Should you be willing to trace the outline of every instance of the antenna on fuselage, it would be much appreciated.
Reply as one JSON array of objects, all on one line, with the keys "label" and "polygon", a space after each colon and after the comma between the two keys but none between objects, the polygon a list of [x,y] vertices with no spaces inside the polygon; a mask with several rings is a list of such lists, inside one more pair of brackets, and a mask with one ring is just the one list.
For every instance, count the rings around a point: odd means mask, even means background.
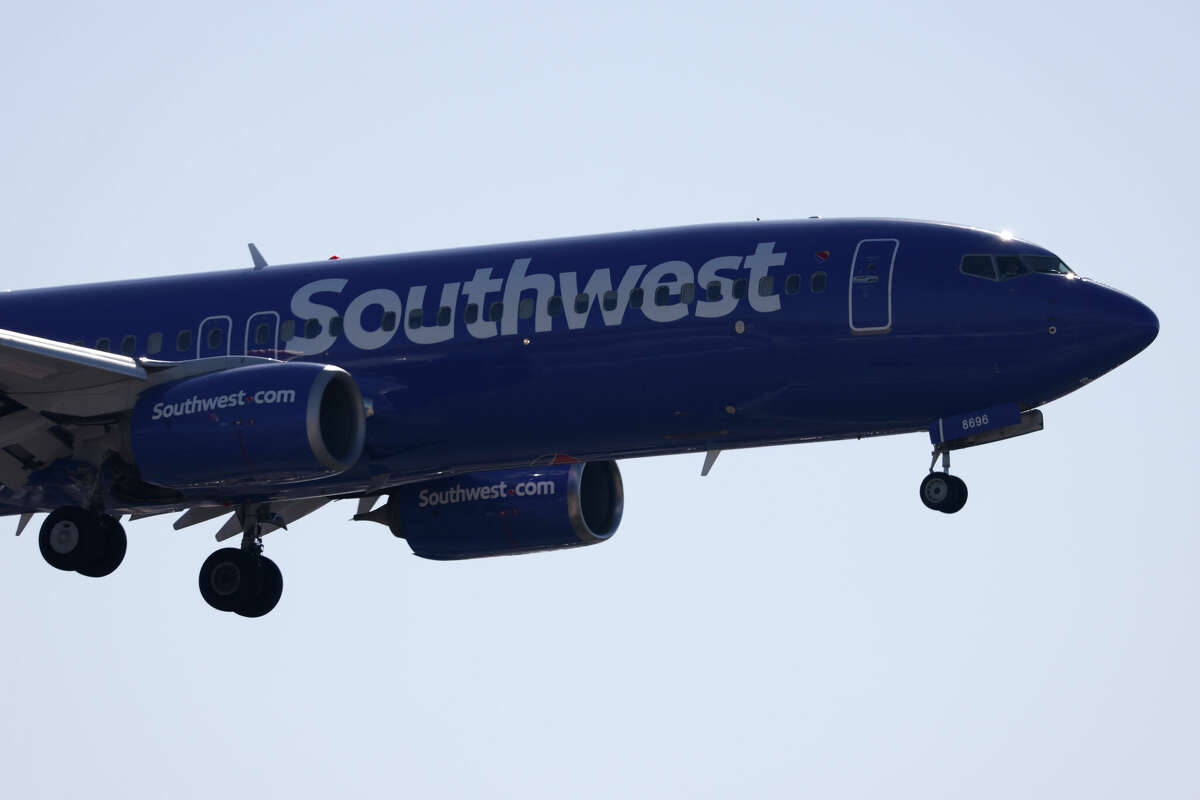
[{"label": "antenna on fuselage", "polygon": [[255,270],[261,270],[269,265],[254,243],[249,243],[248,246],[252,259],[254,267],[252,268]]}]

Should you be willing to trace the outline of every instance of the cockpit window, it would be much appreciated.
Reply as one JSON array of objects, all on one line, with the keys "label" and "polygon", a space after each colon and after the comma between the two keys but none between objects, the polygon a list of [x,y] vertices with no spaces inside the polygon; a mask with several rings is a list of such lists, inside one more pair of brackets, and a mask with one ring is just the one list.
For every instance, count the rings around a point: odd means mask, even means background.
[{"label": "cockpit window", "polygon": [[1020,257],[1023,264],[1034,272],[1053,274],[1074,274],[1068,266],[1055,256],[1045,256],[1023,255]]},{"label": "cockpit window", "polygon": [[988,279],[992,280],[996,280],[996,275],[991,256],[983,255],[968,255],[963,257],[961,265],[961,271],[966,274]]},{"label": "cockpit window", "polygon": [[1022,263],[1022,259],[1018,256],[1014,255],[997,255],[995,259],[997,266],[1000,280],[1008,280],[1030,272],[1030,270]]},{"label": "cockpit window", "polygon": [[998,255],[979,255],[964,255],[960,265],[960,271],[965,274],[986,279],[1003,281],[1034,273],[1074,275],[1070,268],[1054,256],[1010,254]]}]

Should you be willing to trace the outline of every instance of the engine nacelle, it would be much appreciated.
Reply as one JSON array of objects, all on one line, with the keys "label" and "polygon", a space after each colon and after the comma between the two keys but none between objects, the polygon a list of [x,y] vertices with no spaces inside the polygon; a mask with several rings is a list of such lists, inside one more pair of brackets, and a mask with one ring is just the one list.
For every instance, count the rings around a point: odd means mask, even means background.
[{"label": "engine nacelle", "polygon": [[596,544],[610,539],[621,521],[624,489],[616,462],[606,461],[476,473],[402,487],[392,492],[386,505],[374,512],[359,517],[387,524],[395,535],[406,539],[416,555],[438,561],[524,553]]},{"label": "engine nacelle", "polygon": [[133,411],[128,433],[129,446],[143,481],[176,489],[243,483],[282,484],[315,479],[337,474],[351,468],[361,456],[365,435],[365,413],[360,389],[348,373],[334,366],[306,363],[252,365],[188,378],[143,391]]}]

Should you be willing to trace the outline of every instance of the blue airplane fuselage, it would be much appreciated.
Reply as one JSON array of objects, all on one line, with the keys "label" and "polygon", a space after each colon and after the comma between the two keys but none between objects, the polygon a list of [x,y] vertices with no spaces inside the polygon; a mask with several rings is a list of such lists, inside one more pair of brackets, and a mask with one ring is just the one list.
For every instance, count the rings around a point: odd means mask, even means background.
[{"label": "blue airplane fuselage", "polygon": [[[1075,390],[1133,356],[1153,340],[1159,324],[1151,311],[1130,296],[1065,271],[1029,271],[990,278],[968,273],[964,256],[1025,257],[1028,263],[1051,264],[1054,254],[1038,246],[978,229],[923,222],[865,219],[815,220],[709,225],[459,249],[15,292],[0,297],[5,329],[171,362],[234,353],[334,364],[350,372],[370,406],[365,451],[357,466],[337,476],[283,487],[246,485],[204,490],[203,496],[305,496],[340,493],[433,475],[543,463],[559,454],[587,461],[926,430],[936,418],[1008,402],[1030,409]],[[36,476],[45,508],[73,498],[67,485],[55,496],[61,467]]]}]

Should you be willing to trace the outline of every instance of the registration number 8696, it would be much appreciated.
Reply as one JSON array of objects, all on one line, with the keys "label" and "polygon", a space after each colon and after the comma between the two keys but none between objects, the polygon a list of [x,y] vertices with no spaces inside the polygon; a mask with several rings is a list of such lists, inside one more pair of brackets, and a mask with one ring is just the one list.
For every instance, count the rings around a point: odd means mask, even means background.
[{"label": "registration number 8696", "polygon": [[989,424],[989,416],[986,414],[969,417],[962,419],[962,429],[965,431],[983,427]]}]

